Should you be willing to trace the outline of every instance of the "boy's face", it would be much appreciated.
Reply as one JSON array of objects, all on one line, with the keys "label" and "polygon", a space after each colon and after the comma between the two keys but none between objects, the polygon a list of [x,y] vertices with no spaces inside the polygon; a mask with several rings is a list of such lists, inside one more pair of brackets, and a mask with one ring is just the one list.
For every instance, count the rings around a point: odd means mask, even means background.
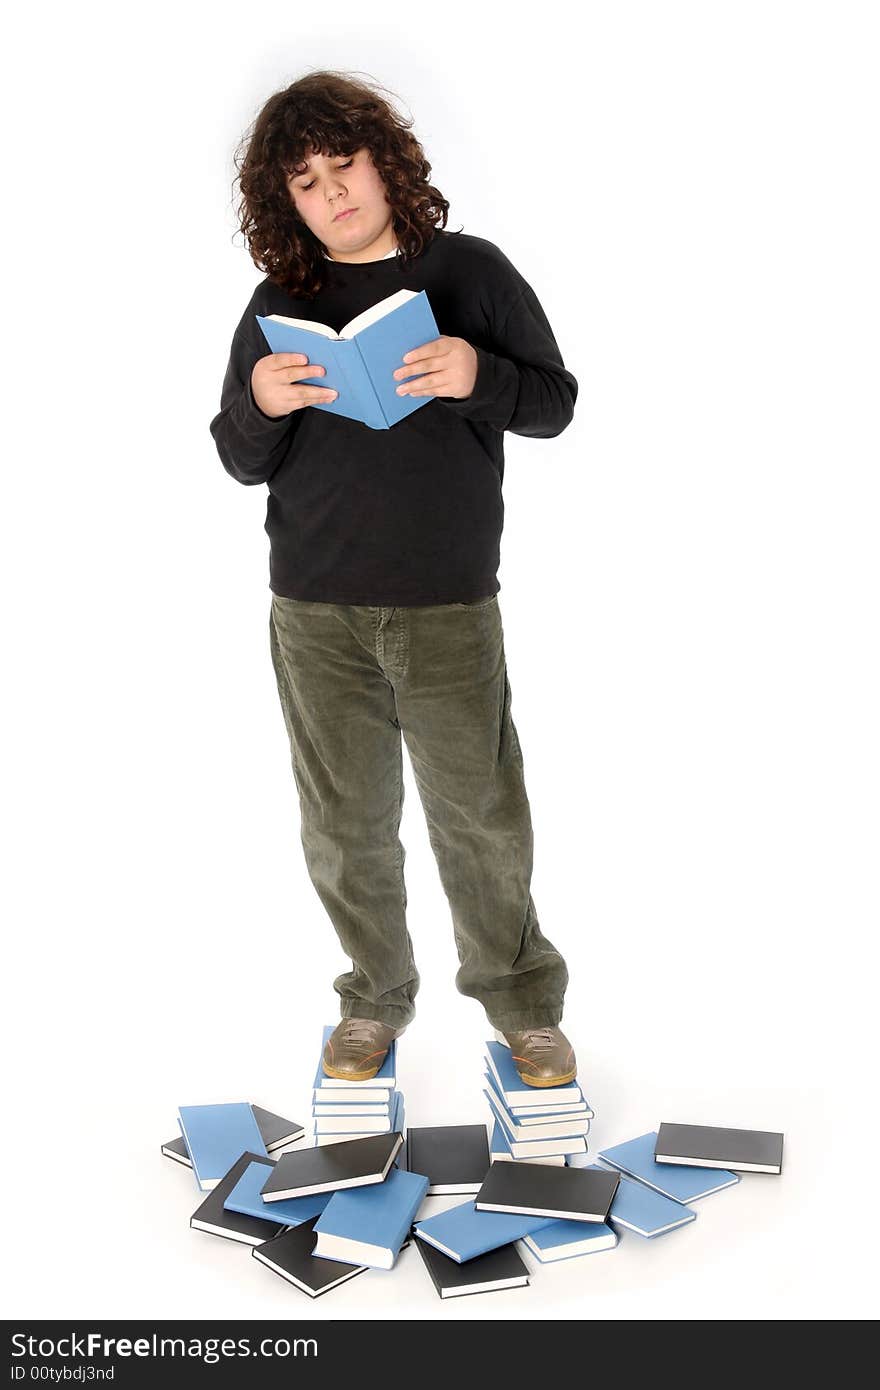
[{"label": "boy's face", "polygon": [[[313,151],[307,156],[307,167],[300,166],[287,180],[287,187],[298,214],[334,260],[356,262],[377,260],[395,248],[390,207],[381,175],[373,164],[369,150],[363,147],[350,155],[327,156]],[[340,212],[349,211],[347,216],[339,217]]]}]

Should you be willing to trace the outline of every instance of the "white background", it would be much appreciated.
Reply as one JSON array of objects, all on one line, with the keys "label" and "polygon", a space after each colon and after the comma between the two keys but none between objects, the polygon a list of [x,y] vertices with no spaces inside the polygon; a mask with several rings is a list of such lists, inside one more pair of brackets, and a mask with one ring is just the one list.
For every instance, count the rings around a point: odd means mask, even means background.
[{"label": "white background", "polygon": [[[852,3],[591,3],[530,9],[521,28],[507,5],[304,6],[267,4],[33,7],[15,20],[4,73],[4,478],[2,518],[5,812],[4,1243],[10,1317],[838,1318],[867,1316],[871,1245],[861,1216],[876,1203],[876,1078],[868,1062],[876,992],[878,374],[877,7]],[[223,472],[210,435],[233,330],[259,278],[234,221],[232,151],[270,94],[319,66],[369,75],[398,96],[452,205],[448,226],[495,241],[537,291],[580,390],[574,423],[555,441],[508,437],[500,608],[535,831],[534,895],[543,928],[570,964],[565,1016],[601,1148],[672,1120],[785,1130],[784,1176],[751,1178],[703,1203],[692,1226],[653,1243],[628,1235],[616,1251],[537,1269],[530,1289],[440,1304],[414,1249],[313,1304],[235,1245],[189,1230],[199,1197],[191,1173],[160,1156],[182,1103],[248,1099],[304,1122],[322,1025],[339,1017],[331,979],[348,965],[305,872],[293,775],[269,655],[265,488],[244,489]],[[479,1122],[483,1011],[455,991],[452,928],[408,763],[403,827],[411,928],[423,981],[416,1018],[399,1047],[410,1124]]]}]

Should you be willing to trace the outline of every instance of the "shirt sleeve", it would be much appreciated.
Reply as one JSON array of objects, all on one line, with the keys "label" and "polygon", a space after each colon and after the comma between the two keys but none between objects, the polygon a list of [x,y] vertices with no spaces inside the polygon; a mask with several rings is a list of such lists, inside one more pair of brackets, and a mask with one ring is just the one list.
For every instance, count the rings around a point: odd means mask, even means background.
[{"label": "shirt sleeve", "polygon": [[531,287],[520,279],[521,291],[500,326],[491,330],[491,345],[472,343],[477,355],[477,375],[471,395],[466,398],[437,397],[448,409],[465,418],[489,424],[500,430],[537,438],[551,438],[560,434],[572,420],[578,389],[576,378],[565,367],[555,338],[539,301]]},{"label": "shirt sleeve", "polygon": [[223,466],[232,477],[243,484],[252,485],[268,481],[286,455],[293,434],[302,419],[303,411],[299,410],[278,418],[269,417],[260,409],[253,396],[251,375],[256,362],[271,352],[257,325],[254,295],[234,333],[220,398],[220,410],[211,422],[210,430]]}]

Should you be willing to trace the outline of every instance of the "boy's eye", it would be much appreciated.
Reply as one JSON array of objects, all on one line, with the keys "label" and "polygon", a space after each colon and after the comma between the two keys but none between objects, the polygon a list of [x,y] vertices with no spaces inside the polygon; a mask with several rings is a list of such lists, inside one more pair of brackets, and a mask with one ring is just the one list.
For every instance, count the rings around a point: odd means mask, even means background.
[{"label": "boy's eye", "polygon": [[[336,167],[343,169],[350,167],[354,163],[353,159],[349,159],[346,163]],[[300,186],[300,191],[307,191],[314,186],[314,181],[308,184]]]}]

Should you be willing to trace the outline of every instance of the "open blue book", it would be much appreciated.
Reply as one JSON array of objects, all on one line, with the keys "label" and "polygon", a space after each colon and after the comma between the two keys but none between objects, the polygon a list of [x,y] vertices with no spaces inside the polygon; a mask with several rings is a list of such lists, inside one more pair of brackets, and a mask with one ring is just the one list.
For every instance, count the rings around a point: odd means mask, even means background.
[{"label": "open blue book", "polygon": [[303,353],[311,363],[325,367],[325,375],[298,379],[303,382],[337,390],[337,399],[312,403],[312,407],[354,419],[374,429],[388,429],[434,398],[396,395],[401,381],[392,375],[403,364],[403,355],[438,338],[440,334],[425,292],[403,289],[370,307],[343,326],[338,334],[326,324],[279,315],[255,316],[272,353]]}]

